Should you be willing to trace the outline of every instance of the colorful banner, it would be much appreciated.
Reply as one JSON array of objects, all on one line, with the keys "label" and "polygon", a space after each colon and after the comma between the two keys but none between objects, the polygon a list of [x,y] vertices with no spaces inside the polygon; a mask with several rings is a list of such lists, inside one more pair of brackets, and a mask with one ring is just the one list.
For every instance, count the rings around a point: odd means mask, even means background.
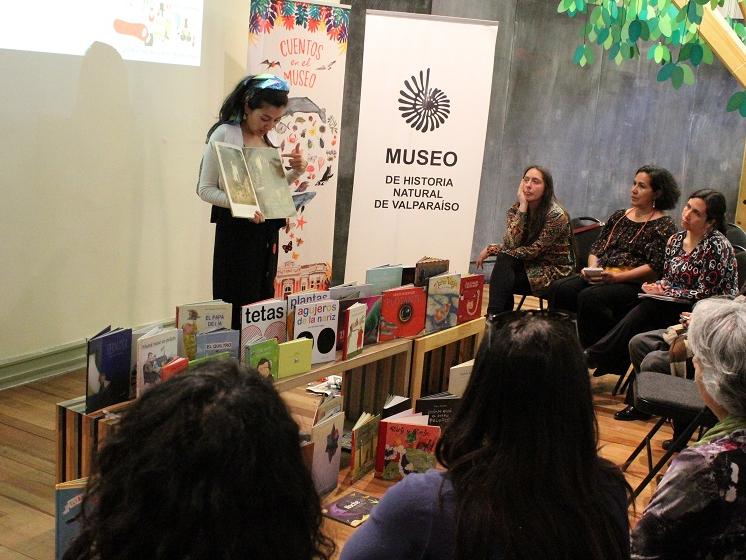
[{"label": "colorful banner", "polygon": [[291,186],[297,211],[296,217],[290,220],[290,233],[281,232],[277,276],[275,282],[276,297],[307,289],[324,289],[329,287],[334,234],[337,176],[346,52],[348,36],[349,6],[277,0],[252,0],[250,9],[248,63],[248,73],[271,72],[286,79],[290,85],[290,98],[286,115],[277,127],[272,139],[285,154],[299,146],[308,162],[307,172]]},{"label": "colorful banner", "polygon": [[345,276],[346,281],[364,280],[366,268],[387,263],[410,265],[423,256],[450,258],[451,270],[464,273],[468,270],[481,175],[498,23],[432,16],[374,11],[368,10],[366,20],[361,99],[355,174]]}]

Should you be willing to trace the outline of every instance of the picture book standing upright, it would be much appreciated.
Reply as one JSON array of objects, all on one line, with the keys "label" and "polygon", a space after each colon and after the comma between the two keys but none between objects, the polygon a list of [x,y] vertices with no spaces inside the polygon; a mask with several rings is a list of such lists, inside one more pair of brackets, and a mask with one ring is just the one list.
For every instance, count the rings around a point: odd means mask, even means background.
[{"label": "picture book standing upright", "polygon": [[181,336],[181,330],[174,328],[162,328],[158,327],[139,338],[137,342],[137,397],[141,396],[144,391],[151,386],[161,382],[161,368],[178,355],[179,340]]},{"label": "picture book standing upright", "polygon": [[423,257],[415,264],[414,279],[413,285],[425,287],[428,285],[428,279],[434,276],[447,272],[449,269],[449,260],[447,259],[432,257]]},{"label": "picture book standing upright", "polygon": [[367,306],[362,303],[355,303],[344,311],[342,322],[344,331],[343,360],[358,355],[362,352],[365,332],[366,312]]},{"label": "picture book standing upright", "polygon": [[402,265],[391,265],[387,264],[367,269],[366,274],[366,283],[371,285],[370,295],[378,295],[388,289],[401,286],[403,269]]},{"label": "picture book standing upright", "polygon": [[426,293],[424,288],[412,286],[405,286],[387,290],[382,293],[381,316],[379,338],[381,342],[398,338],[410,336],[418,336],[423,332],[425,324],[426,300]]},{"label": "picture book standing upright", "polygon": [[435,446],[441,434],[440,427],[428,425],[428,417],[408,410],[381,420],[379,426],[378,443],[375,468],[375,477],[387,480],[398,480],[414,472],[425,472],[435,466]]},{"label": "picture book standing upright", "polygon": [[344,419],[344,412],[339,412],[312,426],[311,437],[313,444],[313,461],[312,476],[317,492],[321,495],[328,493],[337,486],[340,465],[341,453],[340,439],[342,434]]},{"label": "picture book standing upright", "polygon": [[118,328],[114,330],[108,327],[87,341],[87,357],[86,414],[111,405],[128,400],[130,392],[130,381],[132,330]]},{"label": "picture book standing upright", "polygon": [[459,299],[460,279],[460,274],[454,273],[445,273],[438,275],[428,278],[427,306],[425,325],[425,331],[429,333],[452,327],[457,325],[457,315]]},{"label": "picture book standing upright", "polygon": [[294,338],[310,338],[313,342],[312,363],[318,363],[332,361],[336,358],[336,349],[339,302],[334,300],[324,300],[316,302],[296,305],[294,317]]},{"label": "picture book standing upright", "polygon": [[241,310],[241,351],[240,362],[245,363],[245,349],[248,344],[264,340],[276,339],[278,343],[285,342],[287,338],[287,304],[285,300],[279,299],[269,299],[243,306]]},{"label": "picture book standing upright", "polygon": [[482,300],[484,285],[484,276],[481,274],[471,274],[461,277],[458,313],[458,325],[478,318],[482,316]]},{"label": "picture book standing upright", "polygon": [[201,332],[231,327],[232,304],[217,300],[181,305],[176,308],[176,327],[182,330],[184,349],[189,360],[195,359],[197,354],[196,335]]},{"label": "picture book standing upright", "polygon": [[295,309],[297,305],[316,302],[330,299],[328,290],[321,291],[313,290],[301,292],[288,295],[287,300],[287,340],[291,340],[295,338],[294,331]]}]

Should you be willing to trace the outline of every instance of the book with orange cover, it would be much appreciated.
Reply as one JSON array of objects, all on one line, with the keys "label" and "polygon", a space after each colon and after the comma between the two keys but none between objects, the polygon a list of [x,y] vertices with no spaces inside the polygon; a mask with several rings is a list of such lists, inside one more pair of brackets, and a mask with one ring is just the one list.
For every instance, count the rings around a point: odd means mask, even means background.
[{"label": "book with orange cover", "polygon": [[434,467],[436,463],[435,454],[435,446],[441,434],[441,427],[428,425],[428,416],[407,410],[401,413],[381,420],[379,424],[378,440],[375,464],[375,477],[387,480],[399,480],[405,476],[415,472],[422,473]]},{"label": "book with orange cover", "polygon": [[422,333],[425,325],[426,305],[427,296],[424,288],[409,285],[387,290],[382,293],[381,316],[378,341],[385,341],[408,336],[416,336]]}]

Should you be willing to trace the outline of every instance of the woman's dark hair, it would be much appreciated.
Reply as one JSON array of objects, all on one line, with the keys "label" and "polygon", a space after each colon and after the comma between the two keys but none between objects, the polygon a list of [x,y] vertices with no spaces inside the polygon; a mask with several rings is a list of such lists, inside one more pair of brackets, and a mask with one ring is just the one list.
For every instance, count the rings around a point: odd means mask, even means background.
[{"label": "woman's dark hair", "polygon": [[544,191],[536,212],[529,211],[528,228],[524,235],[521,245],[529,245],[535,241],[539,236],[546,223],[546,217],[555,199],[553,178],[548,169],[537,165],[531,165],[525,168],[521,177],[523,178],[529,170],[535,169],[541,173],[544,183]]},{"label": "woman's dark hair", "polygon": [[660,194],[654,199],[655,208],[659,210],[669,210],[675,207],[679,199],[681,193],[677,182],[673,176],[667,169],[651,165],[644,165],[635,172],[635,176],[639,173],[646,173],[650,178],[653,191]]},{"label": "woman's dark hair", "polygon": [[597,425],[593,407],[588,373],[572,322],[546,313],[508,312],[498,316],[479,349],[470,381],[458,410],[437,445],[436,457],[449,471],[456,495],[456,559],[491,558],[495,546],[501,546],[505,560],[559,560],[564,559],[607,560],[628,558],[628,532],[614,524],[609,512],[609,494],[614,488],[630,490],[619,470],[597,454]]},{"label": "woman's dark hair", "polygon": [[726,201],[724,195],[720,192],[714,189],[704,188],[693,192],[688,199],[695,198],[702,199],[706,205],[707,220],[714,223],[713,228],[725,235],[727,230],[727,225],[725,220],[726,206]]},{"label": "woman's dark hair", "polygon": [[206,143],[214,130],[219,126],[226,123],[238,124],[244,119],[244,111],[246,104],[253,110],[261,107],[265,104],[277,107],[285,107],[288,103],[288,92],[269,88],[257,89],[254,75],[250,75],[241,80],[234,89],[225,99],[220,109],[218,121],[208,130]]},{"label": "woman's dark hair", "polygon": [[94,462],[83,505],[82,531],[63,558],[108,560],[144,558],[204,560],[213,559],[329,559],[336,545],[320,532],[321,516],[320,502],[310,474],[302,460],[298,428],[273,386],[254,370],[249,370],[234,361],[214,362],[149,389],[124,416],[116,431],[108,437]]}]

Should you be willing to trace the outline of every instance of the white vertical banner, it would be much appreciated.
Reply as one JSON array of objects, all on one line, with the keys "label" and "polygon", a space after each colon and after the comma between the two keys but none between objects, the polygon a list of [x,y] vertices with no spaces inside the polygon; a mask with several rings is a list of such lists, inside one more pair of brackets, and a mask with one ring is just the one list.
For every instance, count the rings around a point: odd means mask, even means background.
[{"label": "white vertical banner", "polygon": [[290,85],[288,110],[271,138],[285,154],[299,146],[309,165],[306,172],[291,187],[297,211],[296,217],[290,220],[290,232],[280,231],[278,270],[275,282],[275,297],[311,288],[323,289],[329,287],[334,236],[338,158],[350,6],[315,2],[299,2],[291,0],[252,0],[250,10],[248,62],[249,73],[273,73],[286,79]]},{"label": "white vertical banner", "polygon": [[489,108],[495,46],[498,22],[367,10],[365,43],[354,185],[345,275],[346,281],[363,280],[367,268],[385,263],[411,265],[423,255],[450,258],[452,271],[467,272],[469,262],[480,182]]}]

